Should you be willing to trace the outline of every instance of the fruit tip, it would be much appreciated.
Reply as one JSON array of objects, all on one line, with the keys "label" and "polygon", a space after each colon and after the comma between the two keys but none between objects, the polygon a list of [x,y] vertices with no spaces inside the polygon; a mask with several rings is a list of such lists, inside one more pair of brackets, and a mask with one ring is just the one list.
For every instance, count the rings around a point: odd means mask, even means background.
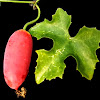
[{"label": "fruit tip", "polygon": [[22,86],[21,91],[17,89],[15,92],[17,96],[18,99],[20,95],[21,97],[25,98],[27,90],[23,87]]}]

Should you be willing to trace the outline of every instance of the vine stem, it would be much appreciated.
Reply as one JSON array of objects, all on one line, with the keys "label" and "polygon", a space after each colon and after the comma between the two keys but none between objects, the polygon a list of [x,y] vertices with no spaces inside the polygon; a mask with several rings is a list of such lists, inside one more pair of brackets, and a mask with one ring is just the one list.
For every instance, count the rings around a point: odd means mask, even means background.
[{"label": "vine stem", "polygon": [[4,2],[15,3],[33,3],[34,5],[35,1],[10,1],[6,0],[4,1],[5,0],[0,0],[0,2]]},{"label": "vine stem", "polygon": [[[25,24],[23,28],[25,31],[28,25],[30,25],[34,23],[40,18],[40,14],[41,14],[41,12],[39,6],[36,4],[36,7],[38,9],[38,15],[37,18]],[[34,6],[33,6],[34,7]],[[33,9],[34,9],[34,8]]]}]

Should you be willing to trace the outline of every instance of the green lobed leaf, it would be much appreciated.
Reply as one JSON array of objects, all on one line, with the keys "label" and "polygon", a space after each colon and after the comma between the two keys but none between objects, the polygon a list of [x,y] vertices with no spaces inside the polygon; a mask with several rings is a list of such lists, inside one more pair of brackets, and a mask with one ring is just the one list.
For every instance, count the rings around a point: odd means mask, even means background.
[{"label": "green lobed leaf", "polygon": [[99,60],[98,60],[96,55],[96,51],[99,47],[100,37],[100,31],[95,28],[88,28],[84,26],[84,27],[80,29],[77,35],[73,38],[74,42],[73,47],[74,52],[73,54],[77,60],[78,61],[77,68],[79,71],[83,76],[84,77],[85,77],[90,80],[92,79],[95,67],[97,62],[99,62]]},{"label": "green lobed leaf", "polygon": [[70,26],[71,22],[71,16],[66,13],[63,9],[59,8],[58,8],[56,12],[52,17],[52,20],[50,21],[46,19],[42,22],[37,24],[31,28],[30,29],[29,31],[31,35],[37,38],[38,40],[45,37],[45,38],[49,38],[53,40],[53,48],[50,50],[49,51],[42,49],[36,51],[38,55],[37,64],[35,71],[35,75],[36,83],[39,84],[45,80],[45,79],[48,80],[54,79],[57,77],[62,78],[64,73],[64,69],[66,68],[64,61],[68,56],[72,56],[76,59],[77,63],[77,67],[76,68],[82,75],[84,77],[90,80],[92,79],[96,63],[98,62],[98,60],[96,56],[96,51],[99,47],[100,37],[100,31],[95,28],[88,28],[84,26],[84,27],[80,29],[78,33],[75,37],[71,37],[69,34],[68,30]]}]

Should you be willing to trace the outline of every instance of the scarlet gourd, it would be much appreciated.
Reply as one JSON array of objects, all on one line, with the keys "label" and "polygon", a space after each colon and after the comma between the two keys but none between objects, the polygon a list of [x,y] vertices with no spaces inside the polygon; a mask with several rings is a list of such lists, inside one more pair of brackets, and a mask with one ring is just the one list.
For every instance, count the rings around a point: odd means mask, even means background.
[{"label": "scarlet gourd", "polygon": [[19,87],[24,81],[28,73],[31,59],[32,51],[33,43],[31,35],[26,31],[22,29],[15,31],[11,36],[9,39],[5,49],[4,57],[3,68],[4,78],[8,86],[13,89],[17,90]]}]

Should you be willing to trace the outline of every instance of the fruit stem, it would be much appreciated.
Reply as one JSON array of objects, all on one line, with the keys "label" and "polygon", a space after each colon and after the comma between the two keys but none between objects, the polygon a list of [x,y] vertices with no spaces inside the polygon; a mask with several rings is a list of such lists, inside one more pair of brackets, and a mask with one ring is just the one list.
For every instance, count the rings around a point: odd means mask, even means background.
[{"label": "fruit stem", "polygon": [[37,18],[31,21],[26,23],[23,28],[25,31],[27,27],[27,26],[32,24],[36,22],[40,17],[41,12],[39,6],[36,4],[34,4],[33,7],[34,10],[36,6],[37,10],[38,8],[38,14]]},{"label": "fruit stem", "polygon": [[29,3],[33,5],[33,9],[34,11],[37,7],[38,11],[38,15],[37,18],[31,21],[26,23],[23,28],[25,31],[27,27],[27,26],[34,23],[40,18],[40,14],[41,12],[39,6],[36,4],[41,0],[29,1],[9,1],[7,0],[3,1],[5,0],[0,0],[0,2],[4,2],[17,3]]}]

